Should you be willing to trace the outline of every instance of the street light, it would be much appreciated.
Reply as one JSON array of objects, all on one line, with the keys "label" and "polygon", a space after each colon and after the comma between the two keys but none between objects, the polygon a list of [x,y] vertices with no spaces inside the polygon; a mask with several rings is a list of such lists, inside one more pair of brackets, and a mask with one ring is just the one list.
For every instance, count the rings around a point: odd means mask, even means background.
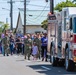
[{"label": "street light", "polygon": [[[5,10],[10,11],[9,9],[6,8],[1,8]],[[10,20],[12,21],[12,19],[11,19],[11,13],[10,13]],[[13,28],[10,26],[10,31]],[[8,19],[6,18],[6,24],[8,21],[7,21]],[[11,24],[10,25],[11,25]]]},{"label": "street light", "polygon": [[2,9],[10,11],[10,10],[6,8],[2,8]]}]

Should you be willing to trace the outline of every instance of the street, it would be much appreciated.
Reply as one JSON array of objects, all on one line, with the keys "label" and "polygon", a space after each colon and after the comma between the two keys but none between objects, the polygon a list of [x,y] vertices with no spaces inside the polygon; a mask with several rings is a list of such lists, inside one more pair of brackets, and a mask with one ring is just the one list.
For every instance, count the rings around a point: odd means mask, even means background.
[{"label": "street", "polygon": [[18,55],[9,56],[5,56],[5,57],[1,55],[0,56],[0,75],[76,75],[76,71],[72,72],[67,72],[64,67],[52,67],[51,64],[52,63],[46,62],[43,61],[43,62],[40,60],[36,60],[38,61],[34,60],[30,59],[32,60],[24,60],[24,57],[22,55],[16,56]]}]

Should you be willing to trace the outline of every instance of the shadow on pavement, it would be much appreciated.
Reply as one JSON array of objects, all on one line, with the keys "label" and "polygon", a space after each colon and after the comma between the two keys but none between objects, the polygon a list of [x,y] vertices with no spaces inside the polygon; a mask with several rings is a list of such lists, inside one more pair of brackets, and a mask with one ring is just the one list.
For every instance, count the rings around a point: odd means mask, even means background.
[{"label": "shadow on pavement", "polygon": [[29,67],[36,71],[37,72],[41,74],[41,73],[45,75],[76,75],[76,71],[72,72],[70,72],[66,71],[64,67],[52,67],[51,63],[50,65],[43,64],[45,65],[27,65],[27,67]]}]

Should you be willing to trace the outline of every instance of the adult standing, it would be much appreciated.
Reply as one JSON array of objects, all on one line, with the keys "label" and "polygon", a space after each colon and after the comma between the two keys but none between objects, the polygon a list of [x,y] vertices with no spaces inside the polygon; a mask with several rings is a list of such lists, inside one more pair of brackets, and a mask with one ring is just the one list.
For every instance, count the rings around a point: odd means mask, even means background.
[{"label": "adult standing", "polygon": [[7,56],[10,56],[8,55],[9,53],[9,37],[7,33],[5,31],[5,36],[2,40],[2,44],[4,48],[4,57],[6,53]]},{"label": "adult standing", "polygon": [[10,37],[10,48],[11,56],[14,52],[14,39],[12,35]]},{"label": "adult standing", "polygon": [[1,37],[2,47],[2,53],[4,56],[4,39],[5,35],[2,33]]},{"label": "adult standing", "polygon": [[30,35],[28,33],[27,38],[24,39],[25,52],[25,60],[27,55],[28,56],[28,60],[30,60],[31,51],[32,45],[32,41]]},{"label": "adult standing", "polygon": [[42,53],[42,61],[43,61],[45,57],[45,61],[47,61],[47,34],[45,32],[44,35],[41,39],[41,43]]},{"label": "adult standing", "polygon": [[22,51],[22,44],[21,37],[19,35],[18,38],[16,40],[17,50],[17,54],[21,53]]}]

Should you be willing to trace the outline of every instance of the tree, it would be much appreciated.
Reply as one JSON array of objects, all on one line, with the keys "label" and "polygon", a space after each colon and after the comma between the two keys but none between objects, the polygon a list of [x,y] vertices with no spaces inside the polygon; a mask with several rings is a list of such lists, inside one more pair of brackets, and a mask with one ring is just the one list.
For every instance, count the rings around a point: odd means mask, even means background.
[{"label": "tree", "polygon": [[[61,11],[63,9],[61,8],[68,7],[76,7],[76,6],[75,2],[74,4],[73,1],[69,0],[64,1],[66,2],[61,2],[56,5],[54,9],[57,10]],[[46,30],[48,25],[48,22],[49,21],[45,20],[41,23],[42,25],[40,26]],[[76,1],[76,0],[73,0],[75,1]]]},{"label": "tree", "polygon": [[41,27],[45,29],[43,30],[47,30],[48,22],[47,18],[46,20],[45,20],[40,24],[42,24]]},{"label": "tree", "polygon": [[54,9],[57,10],[61,11],[63,9],[61,8],[68,7],[76,7],[76,3],[75,5],[72,1],[69,0],[66,0],[66,2],[61,2],[56,5]]},{"label": "tree", "polygon": [[9,24],[5,23],[0,21],[0,33],[1,33],[8,29],[9,28]]}]

